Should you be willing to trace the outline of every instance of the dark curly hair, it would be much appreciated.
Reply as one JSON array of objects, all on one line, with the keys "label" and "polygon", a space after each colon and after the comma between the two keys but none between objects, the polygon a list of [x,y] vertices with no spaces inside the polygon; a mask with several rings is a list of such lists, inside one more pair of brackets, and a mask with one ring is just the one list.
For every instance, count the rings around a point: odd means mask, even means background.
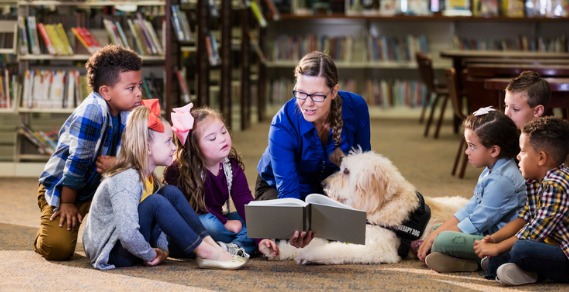
[{"label": "dark curly hair", "polygon": [[522,132],[528,136],[530,145],[537,151],[544,151],[559,165],[565,161],[569,152],[569,121],[558,117],[541,117],[533,120],[528,123],[523,127]]},{"label": "dark curly hair", "polygon": [[121,72],[134,71],[138,71],[142,69],[142,60],[135,51],[114,44],[110,44],[105,46],[91,56],[85,65],[87,72],[87,78],[89,85],[94,92],[99,92],[99,88],[104,85],[113,86],[119,82],[119,76]]},{"label": "dark curly hair", "polygon": [[500,151],[499,158],[515,158],[520,151],[519,144],[519,132],[514,122],[502,112],[496,110],[483,115],[475,116],[477,115],[472,114],[467,117],[463,123],[463,128],[472,130],[477,135],[480,142],[484,147],[489,148],[495,145],[500,146]]}]

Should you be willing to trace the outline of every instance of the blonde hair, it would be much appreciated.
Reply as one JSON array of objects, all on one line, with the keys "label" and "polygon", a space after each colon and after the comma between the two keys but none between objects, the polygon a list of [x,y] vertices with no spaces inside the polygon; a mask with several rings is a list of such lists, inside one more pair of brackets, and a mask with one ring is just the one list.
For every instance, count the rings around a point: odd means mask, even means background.
[{"label": "blonde hair", "polygon": [[[103,177],[110,177],[131,168],[137,170],[141,182],[145,181],[147,175],[152,175],[154,183],[159,183],[154,173],[148,174],[146,172],[149,166],[148,161],[148,145],[154,140],[154,136],[156,132],[148,128],[148,117],[151,113],[149,109],[144,106],[139,106],[130,113],[126,123],[125,129],[122,135],[121,146],[116,163],[104,173]],[[167,121],[160,116],[161,121],[166,125]]]},{"label": "blonde hair", "polygon": [[[299,62],[294,71],[295,79],[302,75],[309,76],[323,77],[325,80],[328,87],[332,90],[338,83],[338,75],[336,65],[330,56],[322,52],[314,51],[313,52],[306,54]],[[335,149],[329,156],[330,161],[339,166],[345,154],[340,148],[339,146],[341,142],[341,134],[343,126],[342,111],[342,98],[338,93],[336,98],[331,101],[331,113],[328,118],[331,125]]]},{"label": "blonde hair", "polygon": [[[179,174],[177,178],[178,186],[192,207],[197,212],[207,212],[205,201],[204,183],[206,171],[205,160],[202,151],[199,146],[199,138],[203,131],[202,126],[204,121],[213,119],[221,121],[225,126],[226,124],[222,116],[218,111],[208,107],[202,107],[190,111],[194,119],[194,124],[192,128],[184,146],[175,138],[177,149],[175,155],[176,160],[178,164]],[[236,150],[232,147],[228,157],[236,160],[240,167],[244,169],[244,165],[241,158],[238,154]]]}]

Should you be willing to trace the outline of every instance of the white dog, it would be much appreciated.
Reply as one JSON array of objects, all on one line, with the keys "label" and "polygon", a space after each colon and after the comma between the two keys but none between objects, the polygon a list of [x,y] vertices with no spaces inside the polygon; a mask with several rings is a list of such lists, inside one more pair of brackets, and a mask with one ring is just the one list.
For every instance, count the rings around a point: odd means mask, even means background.
[{"label": "white dog", "polygon": [[[355,150],[343,159],[339,171],[326,179],[324,189],[329,197],[367,213],[367,220],[365,245],[361,245],[338,242],[331,242],[316,237],[309,245],[301,249],[296,248],[283,241],[279,243],[280,254],[276,257],[280,260],[293,259],[300,264],[316,263],[321,264],[342,264],[355,263],[359,264],[398,263],[402,258],[397,254],[401,241],[395,231],[406,229],[397,228],[404,225],[414,211],[421,207],[421,202],[414,186],[404,178],[390,160],[379,154],[372,152],[363,152]],[[432,229],[435,224],[442,223],[450,218],[455,212],[466,204],[467,200],[461,197],[442,197],[434,198],[424,197],[424,202],[430,207],[431,215],[422,234],[421,239],[425,238]]]}]

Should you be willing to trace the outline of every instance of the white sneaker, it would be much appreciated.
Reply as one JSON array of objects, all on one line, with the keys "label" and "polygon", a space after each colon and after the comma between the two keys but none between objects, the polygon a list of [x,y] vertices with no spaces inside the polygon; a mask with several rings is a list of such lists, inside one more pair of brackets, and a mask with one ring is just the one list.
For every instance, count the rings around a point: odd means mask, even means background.
[{"label": "white sneaker", "polygon": [[239,256],[244,258],[246,259],[250,258],[250,255],[249,254],[245,252],[245,250],[234,243],[225,243],[220,241],[216,242],[224,249],[229,253],[235,256]]},{"label": "white sneaker", "polygon": [[538,278],[537,273],[532,272],[528,272],[520,268],[514,263],[506,263],[498,267],[496,280],[504,285],[521,285],[533,283],[537,282]]}]

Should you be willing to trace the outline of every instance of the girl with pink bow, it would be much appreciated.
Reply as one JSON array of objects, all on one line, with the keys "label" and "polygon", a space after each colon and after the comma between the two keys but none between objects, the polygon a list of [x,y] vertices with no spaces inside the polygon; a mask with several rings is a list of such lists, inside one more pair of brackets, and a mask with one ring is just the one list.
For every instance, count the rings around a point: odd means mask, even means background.
[{"label": "girl with pink bow", "polygon": [[[244,206],[253,200],[244,171],[244,166],[241,158],[233,147],[231,137],[220,113],[210,108],[201,108],[190,111],[193,105],[189,104],[185,107],[175,109],[171,117],[174,131],[178,139],[174,163],[165,170],[164,178],[167,183],[176,186],[183,192],[190,204],[199,215],[200,220],[207,230],[216,241],[230,253],[247,257],[256,250],[256,240],[247,237]],[[278,252],[275,242],[268,239],[258,240],[259,246],[271,253]],[[234,204],[235,210],[229,211],[229,202],[230,196]]]},{"label": "girl with pink bow", "polygon": [[144,264],[148,266],[153,266],[163,263],[169,255],[169,246],[181,247],[188,256],[196,254],[198,267],[203,268],[238,269],[248,261],[242,257],[234,256],[221,249],[207,232],[194,211],[188,205],[181,191],[173,186],[161,186],[153,173],[157,166],[170,166],[176,148],[172,141],[172,128],[160,115],[160,107],[157,99],[142,100],[144,105],[133,110],[127,121],[121,148],[116,164],[104,174],[105,178],[98,188],[91,203],[90,217],[86,224],[83,239],[84,249],[93,266],[98,269],[107,269]]}]

